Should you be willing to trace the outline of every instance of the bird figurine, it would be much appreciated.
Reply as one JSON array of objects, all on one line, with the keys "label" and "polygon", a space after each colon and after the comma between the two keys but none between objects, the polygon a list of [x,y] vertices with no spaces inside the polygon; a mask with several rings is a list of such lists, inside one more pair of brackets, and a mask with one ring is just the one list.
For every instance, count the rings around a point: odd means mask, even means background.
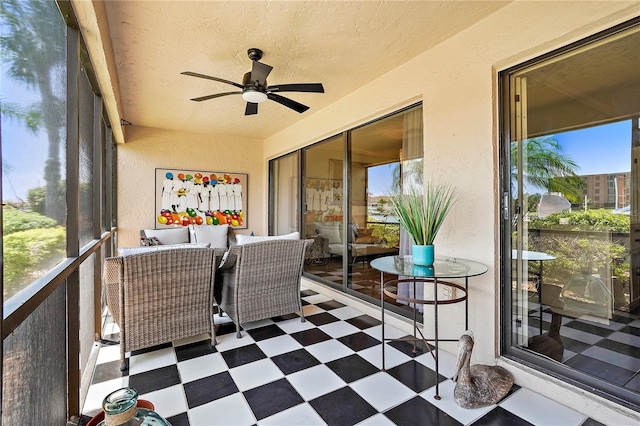
[{"label": "bird figurine", "polygon": [[560,335],[560,331],[562,315],[553,311],[551,315],[552,317],[550,327],[548,333],[534,336],[528,339],[528,349],[547,356],[557,361],[562,361],[564,352],[564,347]]},{"label": "bird figurine", "polygon": [[484,407],[495,404],[507,395],[514,382],[513,376],[505,368],[498,366],[478,365],[470,366],[470,362],[474,343],[473,331],[468,330],[459,338],[457,364],[453,380],[456,384],[454,390],[454,401],[463,408],[472,409]]}]

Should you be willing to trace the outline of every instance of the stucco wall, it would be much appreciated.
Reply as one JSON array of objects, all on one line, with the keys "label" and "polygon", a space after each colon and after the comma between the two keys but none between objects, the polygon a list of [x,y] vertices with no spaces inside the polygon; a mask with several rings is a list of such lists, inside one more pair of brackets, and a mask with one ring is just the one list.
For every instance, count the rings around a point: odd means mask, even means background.
[{"label": "stucco wall", "polygon": [[248,233],[252,231],[261,236],[265,232],[266,215],[265,215],[267,191],[265,178],[267,166],[263,158],[263,141],[229,136],[212,136],[171,131],[144,127],[131,126],[126,128],[126,144],[118,144],[117,156],[118,230],[118,245],[122,247],[139,245],[139,229],[155,228],[155,168],[167,168],[191,170],[206,170],[225,171],[248,174],[248,185],[244,195],[248,196],[246,217],[249,229],[238,231],[242,233]]},{"label": "stucco wall", "polygon": [[[327,137],[419,100],[423,101],[425,178],[451,182],[462,190],[462,196],[447,219],[435,243],[439,254],[472,259],[488,265],[489,273],[470,280],[470,302],[469,323],[476,337],[472,363],[502,364],[512,371],[519,383],[576,409],[606,424],[631,424],[637,414],[521,366],[499,358],[499,182],[497,100],[497,72],[640,15],[640,3],[636,2],[515,2],[503,8],[485,20],[397,68],[338,101],[268,139],[265,143],[265,158],[269,159]],[[462,323],[460,307],[451,306],[441,311],[442,324],[441,336],[449,330],[459,330]],[[431,335],[430,325],[424,330]],[[453,352],[453,345],[446,348]]]}]

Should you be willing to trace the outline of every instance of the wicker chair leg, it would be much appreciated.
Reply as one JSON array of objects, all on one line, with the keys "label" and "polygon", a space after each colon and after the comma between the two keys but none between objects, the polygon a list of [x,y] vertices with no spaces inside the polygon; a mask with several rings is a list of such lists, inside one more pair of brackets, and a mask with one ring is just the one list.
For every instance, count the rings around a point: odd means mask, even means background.
[{"label": "wicker chair leg", "polygon": [[127,371],[129,368],[129,359],[125,358],[123,357],[125,356],[121,356],[120,371]]},{"label": "wicker chair leg", "polygon": [[301,322],[305,322],[306,320],[304,316],[304,313],[302,308],[302,306],[300,310]]},{"label": "wicker chair leg", "polygon": [[237,335],[236,333],[237,338],[241,338],[242,336],[240,329],[240,327],[239,323],[236,323],[236,327]]}]

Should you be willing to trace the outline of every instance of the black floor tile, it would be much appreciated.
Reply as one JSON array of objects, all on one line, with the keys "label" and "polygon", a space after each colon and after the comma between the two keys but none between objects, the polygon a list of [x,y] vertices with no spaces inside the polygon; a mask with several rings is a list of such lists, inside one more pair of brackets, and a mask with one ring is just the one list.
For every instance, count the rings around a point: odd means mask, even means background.
[{"label": "black floor tile", "polygon": [[597,421],[593,419],[589,418],[583,422],[581,426],[605,426],[604,424]]},{"label": "black floor tile", "polygon": [[328,362],[326,365],[328,367],[342,379],[346,382],[350,383],[381,371],[379,369],[358,355],[353,353],[352,355]]},{"label": "black floor tile", "polygon": [[640,336],[640,328],[631,326],[626,326],[619,330],[619,331],[637,336]]},{"label": "black floor tile", "polygon": [[298,350],[275,356],[270,359],[279,367],[282,372],[286,375],[312,367],[321,363],[312,355],[304,349],[300,349]]},{"label": "black floor tile", "polygon": [[628,345],[624,343],[619,342],[607,339],[603,339],[595,344],[600,347],[601,347],[626,355],[632,357],[637,357],[639,353],[639,349],[636,347]]},{"label": "black floor tile", "polygon": [[[436,382],[436,373],[422,364],[412,360],[387,370],[387,373],[397,379],[406,386],[418,393],[435,386]],[[438,382],[443,382],[446,378],[439,374]]]},{"label": "black floor tile", "polygon": [[91,384],[99,383],[117,378],[126,376],[128,373],[120,370],[120,360],[99,364],[97,364],[94,370]]},{"label": "black floor tile", "polygon": [[292,314],[288,314],[274,317],[270,318],[275,322],[279,322],[298,318],[299,320],[300,316],[299,315],[295,313],[290,313]]},{"label": "black floor tile", "polygon": [[290,334],[291,337],[298,341],[301,345],[306,346],[312,345],[323,341],[330,340],[332,336],[330,336],[321,330],[317,328],[314,328]]},{"label": "black floor tile", "polygon": [[362,315],[353,318],[347,319],[346,322],[347,322],[361,329],[361,330],[376,326],[381,324],[382,322],[370,316],[366,315]]},{"label": "black floor tile", "polygon": [[131,351],[131,356],[138,355],[151,352],[158,350],[172,347],[172,343],[165,343],[163,344],[146,348],[134,351]]},{"label": "black floor tile", "polygon": [[635,372],[630,371],[602,361],[579,354],[566,361],[565,364],[580,371],[603,379],[616,384],[622,386],[630,380],[634,373]]},{"label": "black floor tile", "polygon": [[380,341],[369,335],[363,332],[358,332],[353,334],[348,335],[335,339],[337,340],[346,346],[357,352],[379,344],[380,344]]},{"label": "black floor tile", "polygon": [[129,386],[135,388],[140,394],[144,394],[172,386],[181,383],[180,378],[176,364],[144,372],[137,374],[129,375]]},{"label": "black floor tile", "polygon": [[208,339],[203,341],[191,343],[186,345],[180,346],[175,347],[175,351],[178,363],[180,362],[217,352],[216,348],[211,345],[211,340]]},{"label": "black floor tile", "polygon": [[307,321],[308,321],[317,326],[319,326],[339,321],[339,319],[327,312],[316,314],[305,317]]},{"label": "black floor tile", "polygon": [[640,393],[640,374],[635,373],[637,374],[623,386],[628,389],[629,389],[638,393]]},{"label": "black floor tile", "polygon": [[395,340],[388,343],[388,345],[393,347],[398,350],[410,357],[416,357],[425,353],[429,353],[429,347],[434,351],[435,347],[431,345],[428,345],[421,340],[416,341],[402,340]]},{"label": "black floor tile", "polygon": [[444,426],[456,426],[462,424],[444,412],[443,412],[420,396],[416,396],[410,400],[403,403],[383,413],[395,424],[401,426],[429,426],[433,425]]},{"label": "black floor tile", "polygon": [[594,324],[587,323],[582,321],[572,321],[562,326],[567,327],[583,331],[585,332],[603,337],[610,335],[613,331],[606,328],[600,327]]},{"label": "black floor tile", "polygon": [[570,352],[580,353],[584,350],[592,346],[592,345],[576,340],[564,336],[560,336],[565,350],[572,351]]},{"label": "black floor tile", "polygon": [[165,419],[173,426],[191,426],[188,417],[187,413],[182,413],[168,418]]},{"label": "black floor tile", "polygon": [[210,402],[233,394],[239,391],[236,385],[228,371],[227,371],[183,384],[185,394],[189,408],[193,408]]},{"label": "black floor tile", "polygon": [[285,378],[248,390],[243,393],[257,420],[259,421],[269,416],[288,409],[305,401]]},{"label": "black floor tile", "polygon": [[532,425],[532,424],[497,405],[494,409],[473,423],[474,426],[523,426]]},{"label": "black floor tile", "polygon": [[230,369],[236,367],[256,361],[267,357],[261,349],[255,344],[248,345],[224,351],[220,353]]},{"label": "black floor tile", "polygon": [[300,297],[304,297],[311,296],[319,294],[318,293],[312,290],[308,289],[304,290],[301,290],[300,295],[302,296]]},{"label": "black floor tile", "polygon": [[286,334],[281,328],[274,324],[270,324],[270,325],[254,329],[247,330],[247,332],[255,341],[259,341],[268,339]]},{"label": "black floor tile", "polygon": [[354,391],[350,387],[345,387],[319,397],[313,400],[309,401],[310,404],[320,416],[329,426],[334,425],[353,425],[362,421],[378,413],[376,409],[374,408]]},{"label": "black floor tile", "polygon": [[338,302],[334,300],[330,300],[330,301],[319,303],[316,304],[316,306],[327,311],[334,309],[336,309],[347,306],[345,304]]}]

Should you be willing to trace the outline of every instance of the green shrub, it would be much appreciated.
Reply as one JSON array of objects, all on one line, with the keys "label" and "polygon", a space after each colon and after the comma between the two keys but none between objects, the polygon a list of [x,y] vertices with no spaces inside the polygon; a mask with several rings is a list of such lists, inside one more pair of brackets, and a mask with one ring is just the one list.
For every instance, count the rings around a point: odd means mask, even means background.
[{"label": "green shrub", "polygon": [[4,253],[4,296],[6,300],[61,261],[65,257],[66,237],[65,227],[58,226],[41,229],[30,229],[3,235]]},{"label": "green shrub", "polygon": [[[556,213],[543,218],[531,217],[529,224],[529,228],[542,229],[554,229],[602,231],[627,233],[630,232],[630,217],[625,215],[617,214],[613,214],[611,210],[600,209],[592,210],[574,212],[568,212]],[[565,224],[560,224],[560,219],[564,219]]]},{"label": "green shrub", "polygon": [[47,217],[35,212],[27,212],[9,208],[3,211],[3,233],[5,236],[13,233],[33,229],[53,228],[57,226],[57,222],[53,219]]}]

